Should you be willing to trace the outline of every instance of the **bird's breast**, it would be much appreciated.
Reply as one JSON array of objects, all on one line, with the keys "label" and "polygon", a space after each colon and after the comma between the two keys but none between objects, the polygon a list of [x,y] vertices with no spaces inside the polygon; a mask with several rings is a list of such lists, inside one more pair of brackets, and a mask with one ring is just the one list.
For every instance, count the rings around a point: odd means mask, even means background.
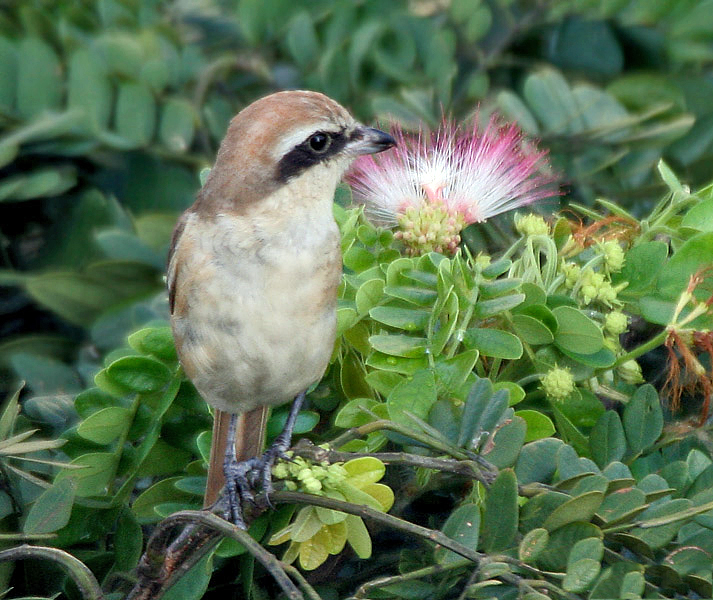
[{"label": "bird's breast", "polygon": [[192,250],[186,260],[193,263],[191,282],[177,274],[185,294],[182,313],[174,315],[174,331],[185,370],[205,399],[217,408],[231,412],[243,412],[256,406],[286,402],[322,376],[332,351],[336,329],[336,291],[341,275],[341,260],[338,231],[330,211],[300,214],[282,225],[271,220],[224,215],[209,223],[187,223],[187,238]]}]

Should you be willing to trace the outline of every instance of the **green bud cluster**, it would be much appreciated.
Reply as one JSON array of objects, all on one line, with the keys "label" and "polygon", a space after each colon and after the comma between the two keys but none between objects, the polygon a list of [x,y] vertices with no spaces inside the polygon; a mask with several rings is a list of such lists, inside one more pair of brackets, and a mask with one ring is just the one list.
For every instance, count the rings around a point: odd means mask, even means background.
[{"label": "green bud cluster", "polygon": [[596,300],[610,307],[617,301],[617,290],[603,273],[594,271],[591,267],[582,269],[579,280],[580,285],[579,292],[580,299],[585,306]]},{"label": "green bud cluster", "polygon": [[272,468],[272,473],[275,478],[284,480],[286,488],[292,491],[299,491],[318,495],[322,495],[325,489],[336,489],[348,479],[348,473],[340,463],[330,464],[326,462],[314,464],[300,457],[296,457],[289,461],[280,461]]},{"label": "green bud cluster", "polygon": [[625,259],[624,252],[619,243],[614,240],[608,240],[599,245],[605,258],[605,263],[610,272],[616,272],[620,271],[624,264]]},{"label": "green bud cluster", "polygon": [[573,262],[565,262],[563,261],[561,265],[561,270],[565,277],[565,284],[568,289],[572,289],[576,284],[579,280],[581,273],[581,267]]},{"label": "green bud cluster", "polygon": [[443,201],[432,200],[419,206],[410,206],[397,218],[400,230],[395,233],[394,237],[404,242],[410,255],[421,255],[433,251],[445,254],[454,254],[461,240],[460,233],[467,223],[463,215],[449,209]]},{"label": "green bud cluster", "polygon": [[622,334],[628,329],[628,317],[620,311],[615,310],[606,315],[604,323],[604,328],[607,333],[617,336]]},{"label": "green bud cluster", "polygon": [[518,216],[515,221],[515,228],[523,236],[550,235],[550,227],[541,215],[531,214]]},{"label": "green bud cluster", "polygon": [[575,381],[569,369],[556,366],[546,373],[541,379],[542,388],[549,399],[560,402],[565,400],[575,389]]},{"label": "green bud cluster", "polygon": [[630,360],[620,365],[616,370],[618,376],[626,383],[636,385],[643,383],[644,381],[640,365],[634,360]]},{"label": "green bud cluster", "polygon": [[490,266],[492,260],[490,255],[485,254],[480,251],[475,258],[475,263],[478,268],[484,269]]}]

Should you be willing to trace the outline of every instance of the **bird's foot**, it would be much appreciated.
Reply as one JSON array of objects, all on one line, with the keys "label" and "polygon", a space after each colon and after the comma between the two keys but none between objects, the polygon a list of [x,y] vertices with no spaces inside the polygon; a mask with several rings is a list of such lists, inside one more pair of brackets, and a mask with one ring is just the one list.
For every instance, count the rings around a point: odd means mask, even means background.
[{"label": "bird's foot", "polygon": [[246,530],[247,526],[244,519],[242,506],[244,501],[254,502],[254,498],[252,493],[249,474],[252,472],[254,459],[240,462],[226,458],[224,465],[224,474],[226,483],[225,492],[227,497],[228,505],[226,512],[226,518],[238,527]]},{"label": "bird's foot", "polygon": [[242,529],[247,529],[242,508],[245,501],[256,505],[253,490],[260,488],[264,491],[267,506],[272,508],[269,496],[274,490],[272,479],[272,469],[277,459],[292,460],[286,453],[290,446],[294,426],[305,397],[304,391],[296,397],[290,410],[284,429],[277,437],[271,446],[261,456],[238,462],[234,450],[237,418],[234,414],[231,418],[226,454],[223,466],[226,484],[225,491],[228,502],[226,514],[229,520]]}]

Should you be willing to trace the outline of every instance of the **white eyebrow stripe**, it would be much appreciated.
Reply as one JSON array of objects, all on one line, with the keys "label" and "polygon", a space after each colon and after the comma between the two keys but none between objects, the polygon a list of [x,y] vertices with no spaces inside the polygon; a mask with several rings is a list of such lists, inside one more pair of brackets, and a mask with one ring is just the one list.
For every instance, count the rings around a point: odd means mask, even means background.
[{"label": "white eyebrow stripe", "polygon": [[273,158],[277,162],[297,146],[303,142],[311,135],[319,131],[334,133],[338,133],[342,129],[335,127],[333,122],[325,121],[323,122],[314,122],[292,130],[287,136],[282,138],[273,150]]}]

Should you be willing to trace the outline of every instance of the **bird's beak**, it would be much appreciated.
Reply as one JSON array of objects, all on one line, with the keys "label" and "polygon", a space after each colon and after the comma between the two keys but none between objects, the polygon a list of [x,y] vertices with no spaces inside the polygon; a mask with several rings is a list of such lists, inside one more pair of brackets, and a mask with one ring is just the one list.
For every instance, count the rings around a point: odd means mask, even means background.
[{"label": "bird's beak", "polygon": [[356,155],[361,155],[378,153],[388,149],[396,145],[396,140],[389,134],[377,129],[360,125],[352,132],[348,146],[349,151]]}]

